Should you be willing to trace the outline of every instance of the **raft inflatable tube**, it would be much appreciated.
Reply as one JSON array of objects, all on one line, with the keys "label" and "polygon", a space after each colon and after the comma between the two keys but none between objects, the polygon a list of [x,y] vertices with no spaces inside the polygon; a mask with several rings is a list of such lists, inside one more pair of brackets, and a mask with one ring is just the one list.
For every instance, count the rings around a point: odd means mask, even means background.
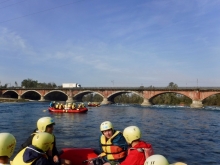
[{"label": "raft inflatable tube", "polygon": [[84,107],[85,108],[73,109],[57,109],[50,107],[48,109],[49,112],[60,113],[86,113],[88,110],[88,108]]},{"label": "raft inflatable tube", "polygon": [[97,150],[96,152],[95,149],[91,148],[64,148],[63,150],[62,148],[61,155],[59,157],[62,159],[67,159],[71,161],[73,165],[88,165],[89,163],[88,159],[89,160],[99,157],[98,156]]}]

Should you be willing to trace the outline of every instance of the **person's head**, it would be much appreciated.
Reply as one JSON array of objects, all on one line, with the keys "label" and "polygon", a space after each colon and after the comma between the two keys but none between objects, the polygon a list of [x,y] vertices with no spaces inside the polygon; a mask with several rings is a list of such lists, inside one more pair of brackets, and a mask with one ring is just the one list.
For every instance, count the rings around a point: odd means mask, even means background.
[{"label": "person's head", "polygon": [[136,126],[128,126],[130,127],[126,127],[123,132],[123,136],[124,136],[128,144],[132,144],[133,141],[136,141],[140,139],[141,137],[141,133],[140,129]]},{"label": "person's head", "polygon": [[32,141],[32,145],[37,148],[45,152],[46,151],[48,151],[54,141],[54,136],[52,134],[45,132],[38,132],[40,133],[36,133],[33,138]]},{"label": "person's head", "polygon": [[145,162],[144,165],[153,165],[151,164],[156,165],[169,165],[169,163],[165,157],[161,155],[153,155],[149,157],[148,157]]},{"label": "person's head", "polygon": [[53,125],[55,125],[55,123],[51,117],[44,117],[40,118],[37,122],[37,127],[39,132],[45,132],[52,133],[53,131]]},{"label": "person's head", "polygon": [[107,138],[111,138],[113,134],[113,126],[111,122],[110,121],[106,121],[102,123],[101,122],[100,129],[100,130],[105,137]]},{"label": "person's head", "polygon": [[0,159],[2,159],[6,161],[5,163],[7,163],[7,162],[12,155],[14,151],[16,144],[16,140],[14,136],[12,134],[8,133],[0,133]]},{"label": "person's head", "polygon": [[144,165],[188,165],[186,164],[181,162],[177,162],[172,164],[169,164],[168,160],[162,155],[153,155],[149,157],[148,157],[145,162]]}]

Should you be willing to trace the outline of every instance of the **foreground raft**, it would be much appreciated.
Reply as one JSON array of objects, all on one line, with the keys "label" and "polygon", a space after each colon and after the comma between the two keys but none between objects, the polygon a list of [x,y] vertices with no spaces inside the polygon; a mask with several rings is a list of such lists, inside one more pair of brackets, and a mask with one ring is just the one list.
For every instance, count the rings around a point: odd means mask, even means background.
[{"label": "foreground raft", "polygon": [[93,160],[98,157],[98,154],[94,149],[90,148],[66,148],[62,149],[62,154],[60,156],[61,159],[67,159],[71,161],[73,165],[89,165],[89,163],[92,162],[88,160]]}]

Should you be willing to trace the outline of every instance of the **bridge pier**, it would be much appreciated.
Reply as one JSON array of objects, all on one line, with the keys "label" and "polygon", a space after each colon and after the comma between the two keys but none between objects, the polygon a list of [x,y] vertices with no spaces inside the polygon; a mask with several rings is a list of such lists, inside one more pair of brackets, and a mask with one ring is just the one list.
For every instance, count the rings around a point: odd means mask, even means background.
[{"label": "bridge pier", "polygon": [[111,104],[110,100],[109,102],[107,98],[103,98],[103,102],[102,100],[101,105],[106,105]]},{"label": "bridge pier", "polygon": [[202,108],[203,106],[202,101],[194,100],[193,100],[192,104],[189,106],[192,108]]},{"label": "bridge pier", "polygon": [[144,99],[143,103],[140,105],[144,106],[148,106],[152,105],[149,100],[150,99]]},{"label": "bridge pier", "polygon": [[20,94],[19,96],[18,94],[18,99],[22,99]]},{"label": "bridge pier", "polygon": [[44,96],[41,96],[41,99],[38,101],[45,101],[45,100]]},{"label": "bridge pier", "polygon": [[66,102],[73,102],[74,101],[72,97],[73,96],[68,96],[68,100],[67,98]]}]

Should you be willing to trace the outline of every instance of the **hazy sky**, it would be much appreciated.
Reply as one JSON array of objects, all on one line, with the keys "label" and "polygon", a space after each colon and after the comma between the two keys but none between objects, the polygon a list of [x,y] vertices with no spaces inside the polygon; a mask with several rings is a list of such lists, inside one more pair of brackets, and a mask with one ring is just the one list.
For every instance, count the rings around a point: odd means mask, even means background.
[{"label": "hazy sky", "polygon": [[173,82],[180,86],[219,86],[220,88],[220,0],[6,0],[0,0],[0,78],[1,86],[9,82],[14,87],[15,81],[20,85],[21,81],[28,78],[43,83],[47,83],[52,82],[58,84],[76,82],[85,87],[116,87],[127,86],[131,87],[146,86],[167,86],[169,82]]}]

